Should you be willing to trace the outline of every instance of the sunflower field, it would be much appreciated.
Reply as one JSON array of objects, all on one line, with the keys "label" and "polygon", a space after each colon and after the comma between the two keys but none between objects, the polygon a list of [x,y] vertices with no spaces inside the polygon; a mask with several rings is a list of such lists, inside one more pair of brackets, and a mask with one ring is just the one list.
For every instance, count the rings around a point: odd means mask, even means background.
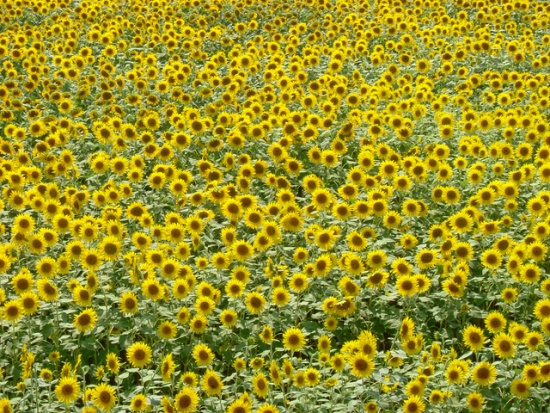
[{"label": "sunflower field", "polygon": [[541,413],[550,403],[550,1],[523,0],[0,0],[0,413],[101,412],[227,413],[488,412]]}]

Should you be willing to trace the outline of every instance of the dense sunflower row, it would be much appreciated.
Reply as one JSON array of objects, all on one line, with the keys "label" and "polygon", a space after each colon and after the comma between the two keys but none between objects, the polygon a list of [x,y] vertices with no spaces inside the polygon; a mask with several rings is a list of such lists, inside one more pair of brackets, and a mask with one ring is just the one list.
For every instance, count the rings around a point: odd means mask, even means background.
[{"label": "dense sunflower row", "polygon": [[249,413],[320,412],[540,412],[550,398],[550,261],[547,254],[550,231],[550,2],[523,0],[383,1],[153,0],[0,0],[0,412],[206,412]]}]

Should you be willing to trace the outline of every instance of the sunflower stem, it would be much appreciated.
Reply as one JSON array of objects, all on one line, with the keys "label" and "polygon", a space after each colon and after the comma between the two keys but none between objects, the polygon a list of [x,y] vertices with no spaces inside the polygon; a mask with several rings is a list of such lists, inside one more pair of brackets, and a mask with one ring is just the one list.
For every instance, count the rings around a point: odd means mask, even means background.
[{"label": "sunflower stem", "polygon": [[[31,375],[30,373],[31,380],[32,392],[35,402],[35,409],[36,413],[39,413],[38,393],[37,384],[37,379],[38,378],[34,377],[33,370],[34,370],[32,365],[31,368]],[[32,334],[32,319],[29,315],[28,320],[27,326],[29,341]]]},{"label": "sunflower stem", "polygon": [[103,291],[103,295],[105,312],[106,324],[105,328],[106,338],[106,349],[107,354],[109,353],[110,329],[110,320],[109,315],[110,317],[109,310],[107,300],[106,288],[104,286]]},{"label": "sunflower stem", "polygon": [[60,347],[59,338],[59,329],[60,325],[59,318],[59,303],[60,302],[56,301],[55,306],[55,318],[56,328],[53,336],[54,338],[54,342],[56,351],[59,351]]}]

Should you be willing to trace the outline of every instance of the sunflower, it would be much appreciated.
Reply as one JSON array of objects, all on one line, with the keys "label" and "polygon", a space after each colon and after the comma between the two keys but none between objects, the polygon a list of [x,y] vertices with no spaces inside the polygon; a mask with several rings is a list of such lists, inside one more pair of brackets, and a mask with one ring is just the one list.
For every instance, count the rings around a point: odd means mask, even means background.
[{"label": "sunflower", "polygon": [[16,294],[21,295],[26,292],[31,291],[34,285],[34,281],[32,275],[28,269],[23,268],[16,276],[12,278],[11,282],[14,290]]},{"label": "sunflower", "polygon": [[221,207],[221,213],[227,218],[233,221],[237,220],[243,215],[244,211],[243,207],[242,207],[240,202],[234,199],[229,199],[223,203]]},{"label": "sunflower", "polygon": [[[360,293],[361,287],[356,283],[348,276],[343,276],[338,283],[338,287],[344,296],[351,296],[355,297]],[[354,273],[349,269],[350,259],[348,259],[346,265],[343,267],[348,270],[349,273]],[[351,258],[354,260],[360,260],[357,258]],[[358,274],[353,275],[359,275]]]},{"label": "sunflower", "polygon": [[249,242],[242,240],[238,240],[232,244],[231,248],[232,252],[232,257],[236,258],[239,262],[243,262],[249,259],[254,256],[254,251],[253,247]]},{"label": "sunflower", "polygon": [[512,381],[510,388],[511,393],[515,396],[519,398],[525,398],[529,397],[530,393],[530,389],[531,385],[530,385],[529,381],[528,381],[524,379],[516,379]]},{"label": "sunflower", "polygon": [[236,279],[232,279],[227,282],[227,283],[225,287],[225,291],[228,296],[232,298],[236,298],[242,296],[240,295],[244,294],[245,289],[245,285],[240,281]]},{"label": "sunflower", "polygon": [[550,362],[546,361],[543,361],[539,363],[539,368],[540,380],[545,383],[549,381],[550,379]]},{"label": "sunflower", "polygon": [[305,291],[308,287],[309,283],[308,279],[306,275],[302,273],[296,273],[290,278],[289,283],[289,287],[292,291],[297,292],[301,292]]},{"label": "sunflower", "polygon": [[468,214],[464,212],[459,213],[454,215],[449,218],[450,225],[453,230],[458,233],[464,233],[468,232],[472,229],[473,225],[473,220]]},{"label": "sunflower", "polygon": [[410,336],[414,334],[415,327],[415,323],[410,317],[406,317],[402,320],[401,325],[399,331],[400,336],[404,339],[406,339],[410,337]]},{"label": "sunflower", "polygon": [[220,394],[224,386],[220,377],[214,370],[210,369],[206,371],[201,380],[201,387],[205,393],[209,396],[214,396]]},{"label": "sunflower", "polygon": [[[92,304],[92,293],[86,288],[81,286],[76,279],[70,281],[68,285],[70,291],[71,289],[73,294],[73,298],[79,306],[90,307]],[[72,286],[74,282],[74,287]]]},{"label": "sunflower", "polygon": [[197,234],[197,235],[203,232],[204,230],[204,222],[202,218],[198,216],[191,216],[185,221],[186,227],[185,227],[189,232],[191,234]]},{"label": "sunflower", "polygon": [[130,407],[131,411],[136,412],[147,411],[150,407],[147,401],[147,397],[144,394],[140,393],[135,395],[132,399],[130,403]]},{"label": "sunflower", "polygon": [[274,339],[274,335],[272,327],[266,325],[259,334],[259,338],[265,343],[268,344],[272,343]]},{"label": "sunflower", "polygon": [[265,403],[265,404],[260,405],[257,410],[257,413],[280,413],[279,409],[275,406],[272,404]]},{"label": "sunflower", "polygon": [[196,290],[197,296],[198,297],[207,297],[211,298],[215,300],[215,296],[219,291],[215,288],[209,283],[205,281],[203,281],[198,285]]},{"label": "sunflower", "polygon": [[415,278],[408,275],[403,275],[397,279],[396,283],[396,287],[398,294],[402,296],[406,296],[410,297],[415,295],[418,291],[418,286],[416,282]]},{"label": "sunflower", "polygon": [[80,391],[80,387],[75,377],[70,376],[68,377],[62,377],[59,382],[55,388],[55,392],[58,400],[66,404],[70,404],[76,401],[79,397]]},{"label": "sunflower", "polygon": [[37,288],[39,296],[43,301],[50,302],[54,302],[58,300],[59,296],[59,292],[57,287],[54,283],[47,279],[42,278],[37,281]]},{"label": "sunflower", "polygon": [[198,379],[196,373],[192,372],[186,372],[181,375],[180,379],[184,385],[185,386],[192,388],[196,387],[198,384]]},{"label": "sunflower", "polygon": [[473,248],[470,243],[466,242],[459,242],[455,245],[454,250],[457,256],[457,260],[461,262],[466,262],[470,261],[473,257],[474,256],[474,252]]},{"label": "sunflower", "polygon": [[290,212],[285,214],[285,215],[281,217],[280,222],[281,226],[286,230],[292,232],[296,232],[300,231],[303,225],[303,218],[301,214],[294,212]]},{"label": "sunflower", "polygon": [[482,329],[474,325],[470,325],[463,330],[463,341],[466,346],[472,351],[479,351],[483,349],[484,345],[485,337]]},{"label": "sunflower", "polygon": [[73,240],[69,242],[65,248],[65,252],[66,252],[68,258],[72,260],[76,260],[80,259],[81,256],[85,249],[85,246],[81,241],[77,240]]},{"label": "sunflower", "polygon": [[172,353],[168,353],[164,358],[161,363],[160,367],[160,371],[164,382],[170,382],[172,374],[173,374],[176,368],[176,364],[173,360],[173,355]]},{"label": "sunflower", "polygon": [[127,207],[126,213],[129,218],[135,219],[137,220],[143,215],[147,212],[147,207],[141,202],[137,201],[132,203]]},{"label": "sunflower", "polygon": [[368,413],[376,413],[379,411],[379,407],[377,403],[374,401],[370,401],[364,405],[364,410]]},{"label": "sunflower", "polygon": [[353,215],[358,218],[366,218],[372,214],[371,205],[371,203],[365,200],[356,200],[354,204],[351,207]]},{"label": "sunflower", "polygon": [[152,240],[150,236],[149,235],[139,231],[135,231],[132,236],[131,241],[132,239],[132,244],[139,250],[143,251],[147,250],[150,246],[152,242]]},{"label": "sunflower", "polygon": [[306,342],[305,336],[301,330],[297,328],[288,328],[283,335],[283,344],[285,348],[291,351],[299,351],[305,346]]},{"label": "sunflower", "polygon": [[30,215],[26,214],[18,214],[13,221],[12,226],[12,233],[21,233],[27,235],[33,231],[35,227],[35,220]]},{"label": "sunflower", "polygon": [[293,383],[295,387],[300,388],[305,387],[306,385],[305,371],[297,371],[293,376]]},{"label": "sunflower", "polygon": [[119,307],[121,311],[125,314],[136,314],[138,311],[138,300],[136,296],[133,292],[130,291],[122,293],[119,302]]},{"label": "sunflower", "polygon": [[531,263],[527,263],[520,266],[518,273],[519,273],[519,276],[523,282],[531,284],[538,282],[541,276],[541,270],[539,266],[535,264]]},{"label": "sunflower", "polygon": [[528,381],[530,384],[534,384],[536,382],[540,380],[540,374],[539,365],[537,364],[525,364],[523,370],[522,375],[524,379]]},{"label": "sunflower", "polygon": [[420,273],[421,274],[416,274],[412,277],[416,284],[418,288],[418,293],[423,293],[429,290],[429,289],[431,285],[431,280],[426,274]]},{"label": "sunflower", "polygon": [[445,376],[446,380],[449,384],[457,384],[462,382],[466,379],[466,375],[462,368],[458,365],[455,363],[451,362],[447,368],[445,372]]},{"label": "sunflower", "polygon": [[310,367],[304,372],[305,384],[312,387],[312,386],[316,386],[319,382],[320,380],[319,376],[319,372],[316,368]]},{"label": "sunflower", "polygon": [[[51,370],[45,368],[40,370],[40,378],[41,378],[46,382],[51,382],[53,379],[53,374]],[[1,403],[0,406],[1,407],[2,407]],[[0,411],[2,411],[1,408]]]},{"label": "sunflower", "polygon": [[2,310],[3,318],[7,321],[12,323],[16,323],[25,313],[25,309],[24,309],[23,305],[19,299],[7,301],[4,305]]},{"label": "sunflower", "polygon": [[528,257],[537,262],[545,259],[547,255],[548,251],[548,247],[541,241],[535,241],[528,245],[527,248]]},{"label": "sunflower", "polygon": [[114,388],[107,384],[101,383],[93,389],[93,394],[92,399],[95,405],[100,409],[106,412],[110,412],[116,404],[117,400],[115,388]]},{"label": "sunflower", "polygon": [[328,210],[333,200],[331,193],[327,189],[323,188],[319,188],[314,190],[312,194],[312,203],[318,211]]},{"label": "sunflower", "polygon": [[110,235],[102,239],[98,246],[98,250],[101,255],[105,257],[108,261],[112,261],[118,258],[122,252],[122,245],[120,240],[113,236]]},{"label": "sunflower", "polygon": [[206,316],[210,315],[214,310],[216,305],[215,301],[208,297],[198,297],[195,303],[195,309],[198,313],[203,315]]},{"label": "sunflower", "polygon": [[278,223],[274,221],[268,220],[269,221],[264,221],[262,231],[267,237],[273,241],[278,241],[281,237],[281,229]]},{"label": "sunflower", "polygon": [[[181,261],[186,261],[189,257],[191,254],[191,247],[186,242],[182,241],[176,246],[174,254],[175,254],[175,257]],[[177,267],[177,271],[179,275],[183,272],[181,271],[186,271],[190,268],[188,266],[184,265],[183,266],[178,264]]]},{"label": "sunflower", "polygon": [[251,292],[246,295],[245,302],[248,311],[253,314],[260,314],[264,309],[266,302],[265,297],[261,294],[257,292]]},{"label": "sunflower", "polygon": [[242,396],[230,404],[227,408],[226,412],[229,413],[251,413],[252,411],[252,405],[248,401],[243,399],[243,396]]},{"label": "sunflower", "polygon": [[394,211],[388,211],[384,216],[383,220],[383,224],[385,228],[391,229],[399,227],[401,225],[402,219],[401,215],[398,212]]},{"label": "sunflower", "polygon": [[316,232],[315,237],[315,243],[320,249],[325,250],[331,250],[338,239],[334,232],[330,229],[322,229]]},{"label": "sunflower", "polygon": [[550,317],[550,298],[543,298],[545,299],[538,300],[534,308],[533,313],[537,319],[541,320],[549,319]]},{"label": "sunflower", "polygon": [[407,354],[412,355],[418,354],[422,350],[423,344],[423,334],[415,334],[417,335],[412,335],[406,339],[402,340],[401,345],[402,348]]},{"label": "sunflower", "polygon": [[166,320],[159,324],[159,326],[157,330],[157,333],[161,339],[169,340],[174,339],[177,335],[177,328],[176,326],[173,322]]},{"label": "sunflower", "polygon": [[57,269],[59,274],[64,274],[62,275],[68,274],[72,267],[71,261],[66,255],[62,255],[58,257],[57,262]]},{"label": "sunflower", "polygon": [[506,327],[507,321],[505,317],[500,313],[495,311],[488,314],[485,319],[485,325],[487,329],[493,333],[497,333],[501,331]]},{"label": "sunflower", "polygon": [[40,305],[40,302],[38,297],[35,293],[31,291],[32,292],[26,292],[20,295],[20,301],[23,307],[23,310],[26,315],[31,315],[36,314]]},{"label": "sunflower", "polygon": [[118,357],[115,353],[108,353],[106,357],[106,366],[109,371],[113,374],[117,375],[120,369],[120,361]]},{"label": "sunflower", "polygon": [[496,381],[497,375],[496,367],[492,364],[485,361],[482,361],[473,368],[471,378],[480,386],[487,386]]},{"label": "sunflower", "polygon": [[128,362],[134,367],[143,367],[151,363],[152,359],[152,351],[149,345],[143,342],[134,342],[126,351],[126,355]]},{"label": "sunflower", "polygon": [[47,245],[46,241],[42,235],[38,233],[34,234],[29,237],[28,245],[28,249],[34,254],[39,255],[46,251],[47,247]]},{"label": "sunflower", "polygon": [[39,275],[46,278],[53,278],[57,274],[58,266],[56,260],[50,257],[42,257],[35,265],[36,270]]},{"label": "sunflower", "polygon": [[241,358],[236,358],[233,364],[233,367],[238,371],[242,371],[246,369],[247,365],[246,360],[245,360]]},{"label": "sunflower", "polygon": [[543,281],[540,286],[540,290],[547,296],[550,296],[550,279],[547,279]]},{"label": "sunflower", "polygon": [[346,240],[349,248],[353,251],[359,252],[363,250],[367,247],[368,242],[366,238],[362,236],[362,234],[358,231],[352,231],[346,236]]},{"label": "sunflower", "polygon": [[351,373],[355,376],[360,378],[369,377],[373,372],[375,367],[374,363],[371,358],[364,354],[360,353],[356,353],[355,355],[351,356],[348,361],[351,369]]},{"label": "sunflower", "polygon": [[418,378],[410,381],[407,385],[405,389],[405,394],[410,397],[411,396],[415,395],[421,397],[423,396],[425,392],[425,388],[426,384],[423,379]]},{"label": "sunflower", "polygon": [[172,286],[172,295],[177,299],[182,299],[186,297],[190,292],[189,286],[187,280],[183,278],[178,278],[174,283]]},{"label": "sunflower", "polygon": [[180,413],[192,413],[196,411],[199,403],[199,397],[198,393],[190,387],[185,387],[175,396],[174,402],[176,410]]},{"label": "sunflower", "polygon": [[484,397],[479,393],[478,392],[474,392],[469,394],[466,400],[468,407],[469,410],[475,413],[480,413],[483,409],[483,405],[485,401]]},{"label": "sunflower", "polygon": [[88,308],[75,315],[74,319],[73,324],[77,329],[80,332],[84,333],[93,330],[97,322],[98,318],[97,314],[93,308]]},{"label": "sunflower", "polygon": [[250,209],[245,212],[244,219],[245,225],[253,229],[257,229],[261,227],[263,223],[264,219],[264,214],[261,210],[257,209]]},{"label": "sunflower", "polygon": [[513,339],[512,337],[502,332],[493,338],[493,350],[497,356],[503,359],[514,357],[516,351]]},{"label": "sunflower", "polygon": [[389,278],[390,273],[386,272],[377,270],[368,275],[366,280],[367,284],[368,287],[373,289],[376,288],[382,288],[386,283]]},{"label": "sunflower", "polygon": [[436,265],[437,261],[437,253],[435,250],[421,249],[416,255],[416,262],[419,268],[423,270],[428,269]]},{"label": "sunflower", "polygon": [[524,342],[529,331],[529,329],[525,326],[516,322],[512,322],[509,327],[508,330],[508,334],[510,334],[514,340],[516,342],[521,343],[519,342]]},{"label": "sunflower", "polygon": [[208,319],[204,316],[200,314],[196,314],[189,322],[189,326],[192,332],[196,334],[203,334],[206,330],[208,326]]},{"label": "sunflower", "polygon": [[[537,350],[540,345],[544,343],[544,340],[542,334],[536,331],[526,333],[525,339],[523,341],[529,350],[533,351]],[[550,318],[545,318],[541,323],[541,330],[545,335],[550,335]]]},{"label": "sunflower", "polygon": [[143,294],[149,299],[153,301],[158,301],[164,297],[164,288],[156,278],[152,277],[144,280],[141,286]]},{"label": "sunflower", "polygon": [[371,210],[374,214],[375,215],[379,217],[383,217],[388,211],[388,201],[385,199],[377,199],[370,202],[370,208]]},{"label": "sunflower", "polygon": [[205,344],[200,343],[194,346],[192,354],[195,361],[198,366],[206,366],[212,364],[213,358],[214,360],[214,355],[211,349]]},{"label": "sunflower", "polygon": [[252,381],[253,391],[259,398],[264,399],[266,398],[269,392],[269,382],[266,376],[262,372],[258,372],[253,376]]},{"label": "sunflower", "polygon": [[422,400],[419,396],[414,395],[406,399],[403,405],[402,409],[404,413],[423,413],[426,407],[426,406]]},{"label": "sunflower", "polygon": [[[309,257],[309,252],[306,248],[302,247],[299,247],[294,250],[293,257],[293,262],[297,264],[300,264],[305,262]],[[550,287],[549,290],[550,292]]]},{"label": "sunflower", "polygon": [[327,253],[324,253],[317,258],[313,264],[313,276],[323,278],[329,274],[333,267],[333,263],[331,255]]},{"label": "sunflower", "polygon": [[273,290],[271,297],[273,303],[277,306],[281,307],[287,305],[290,300],[290,294],[288,290],[286,288],[282,287],[278,287]]},{"label": "sunflower", "polygon": [[161,265],[165,258],[165,256],[164,251],[162,251],[158,249],[148,249],[146,253],[145,254],[145,260],[148,265],[153,268],[160,268]]},{"label": "sunflower", "polygon": [[318,176],[314,174],[309,174],[311,175],[308,175],[302,179],[302,186],[306,192],[312,194],[314,191],[323,187],[323,182]]},{"label": "sunflower", "polygon": [[433,360],[437,362],[441,359],[441,347],[439,343],[432,343],[431,348],[430,355]]},{"label": "sunflower", "polygon": [[481,262],[484,267],[494,270],[498,269],[501,265],[502,261],[502,256],[500,251],[496,249],[491,249],[484,251],[481,258]]},{"label": "sunflower", "polygon": [[103,256],[98,250],[89,248],[83,251],[80,257],[80,262],[82,267],[90,271],[95,271],[99,269],[103,262]]},{"label": "sunflower", "polygon": [[386,265],[387,261],[387,256],[384,250],[372,250],[374,251],[370,251],[367,255],[367,261],[366,259],[367,264],[371,269],[376,270],[380,269]]}]

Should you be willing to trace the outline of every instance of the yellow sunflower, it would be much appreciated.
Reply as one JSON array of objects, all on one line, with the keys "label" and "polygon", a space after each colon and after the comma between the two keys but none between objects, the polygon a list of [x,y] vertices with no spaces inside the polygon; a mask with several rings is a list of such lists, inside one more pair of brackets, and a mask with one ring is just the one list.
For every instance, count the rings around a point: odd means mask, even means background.
[{"label": "yellow sunflower", "polygon": [[126,356],[129,363],[134,367],[143,367],[151,363],[152,359],[152,351],[150,346],[143,342],[138,341],[132,344],[126,351]]}]

